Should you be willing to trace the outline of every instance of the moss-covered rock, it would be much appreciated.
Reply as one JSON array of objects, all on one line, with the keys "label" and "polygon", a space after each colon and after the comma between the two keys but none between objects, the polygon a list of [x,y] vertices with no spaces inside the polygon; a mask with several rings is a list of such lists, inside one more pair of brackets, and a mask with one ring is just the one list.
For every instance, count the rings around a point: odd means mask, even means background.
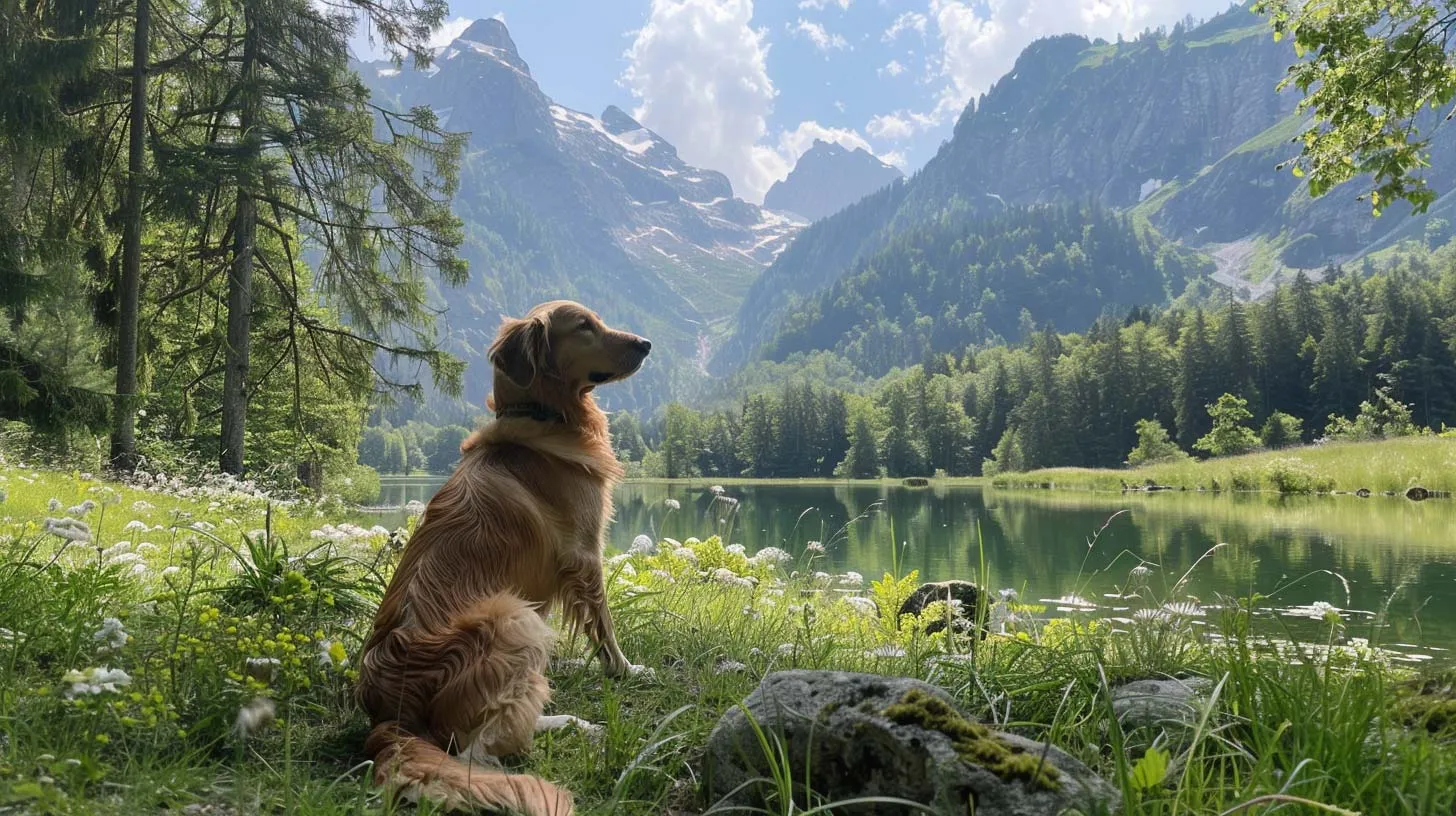
[{"label": "moss-covered rock", "polygon": [[[769,674],[741,706],[726,711],[710,737],[703,769],[705,803],[780,809],[772,790],[756,781],[773,776],[762,740],[767,740],[774,755],[790,763],[801,807],[804,779],[822,803],[862,797],[892,797],[934,807],[940,813],[964,816],[972,802],[977,816],[1043,816],[1074,808],[1085,813],[1107,811],[1117,798],[1109,785],[1079,761],[1053,746],[992,729],[965,716],[946,691],[913,679],[837,672],[789,671]],[[843,814],[907,814],[921,811],[879,803],[833,810]]]}]

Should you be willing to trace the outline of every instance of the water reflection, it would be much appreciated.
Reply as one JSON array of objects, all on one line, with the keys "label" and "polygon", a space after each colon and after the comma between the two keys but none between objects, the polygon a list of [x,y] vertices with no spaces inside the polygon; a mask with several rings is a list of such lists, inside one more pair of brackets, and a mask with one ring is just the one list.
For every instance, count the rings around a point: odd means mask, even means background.
[{"label": "water reflection", "polygon": [[[1364,614],[1388,610],[1383,630],[1372,635],[1381,642],[1411,644],[1427,655],[1456,647],[1456,503],[1329,497],[1280,498],[1257,495],[1219,496],[1179,493],[1128,496],[986,490],[978,487],[941,485],[917,489],[889,485],[768,483],[726,486],[720,497],[709,486],[639,482],[619,487],[611,543],[624,550],[637,534],[681,539],[716,532],[751,550],[774,545],[799,556],[811,540],[825,544],[829,569],[879,576],[898,560],[902,570],[916,569],[924,579],[977,578],[984,564],[993,586],[1015,588],[1027,599],[1080,596],[1112,615],[1132,569],[1143,563],[1152,569],[1145,579],[1155,597],[1193,600],[1214,611],[1223,599],[1261,594],[1273,610],[1307,608],[1319,602]],[[384,502],[395,506],[431,495],[439,480],[392,480],[385,485]],[[1324,623],[1305,614],[1277,618],[1297,633],[1316,635]],[[1346,614],[1351,635],[1371,628],[1372,615]]]}]

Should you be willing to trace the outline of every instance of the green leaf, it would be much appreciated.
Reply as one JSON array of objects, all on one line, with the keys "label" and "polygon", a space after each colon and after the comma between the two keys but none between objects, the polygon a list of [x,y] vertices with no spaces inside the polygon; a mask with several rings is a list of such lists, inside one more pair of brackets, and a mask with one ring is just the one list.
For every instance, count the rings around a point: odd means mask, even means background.
[{"label": "green leaf", "polygon": [[1292,166],[1292,174],[1297,178],[1303,178],[1305,175],[1304,171],[1297,165]]},{"label": "green leaf", "polygon": [[1133,768],[1130,777],[1130,781],[1134,789],[1140,791],[1146,791],[1161,784],[1167,776],[1169,761],[1169,754],[1155,747],[1150,747]]}]

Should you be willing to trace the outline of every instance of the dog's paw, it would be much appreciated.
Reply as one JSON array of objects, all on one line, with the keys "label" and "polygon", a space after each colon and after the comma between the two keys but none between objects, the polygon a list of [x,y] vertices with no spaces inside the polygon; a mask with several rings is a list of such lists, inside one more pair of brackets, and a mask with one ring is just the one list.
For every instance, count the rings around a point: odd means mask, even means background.
[{"label": "dog's paw", "polygon": [[544,715],[537,718],[536,732],[551,731],[559,731],[569,729],[576,729],[591,737],[600,736],[604,731],[604,726],[572,715]]},{"label": "dog's paw", "polygon": [[628,663],[624,671],[623,669],[617,676],[623,678],[630,677],[649,681],[655,679],[655,670],[650,667],[644,665]]}]

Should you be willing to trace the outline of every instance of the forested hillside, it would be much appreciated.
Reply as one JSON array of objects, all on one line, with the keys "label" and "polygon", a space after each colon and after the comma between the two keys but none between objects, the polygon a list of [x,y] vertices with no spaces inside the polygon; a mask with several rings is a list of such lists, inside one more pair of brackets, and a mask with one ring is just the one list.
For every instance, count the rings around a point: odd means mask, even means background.
[{"label": "forested hillside", "polygon": [[925,355],[958,351],[968,346],[1023,339],[1036,326],[1050,325],[1069,330],[1084,329],[1105,312],[1119,313],[1135,305],[1163,303],[1181,292],[1189,279],[1211,271],[1211,266],[1149,232],[1136,230],[1127,219],[1097,206],[1051,205],[986,213],[962,207],[951,208],[934,221],[909,226],[895,233],[880,249],[857,262],[850,271],[786,316],[777,333],[762,350],[765,359],[782,360],[789,355],[821,349],[835,351],[872,377],[921,360]]},{"label": "forested hillside", "polygon": [[1432,256],[1418,249],[1369,277],[1366,270],[1329,271],[1330,281],[1318,284],[1302,276],[1255,305],[1230,299],[1210,309],[1134,310],[1123,318],[1099,318],[1086,333],[1061,334],[1041,327],[1017,345],[939,353],[882,381],[870,394],[858,395],[799,378],[752,394],[730,409],[702,413],[671,405],[653,439],[661,441],[645,460],[646,472],[675,476],[927,476],[937,472],[958,476],[1052,466],[1120,467],[1139,442],[1139,422],[1151,419],[1177,443],[1165,453],[1210,452],[1198,447],[1214,427],[1210,410],[1225,393],[1245,401],[1250,416],[1242,422],[1254,444],[1278,447],[1330,436],[1363,439],[1456,425],[1456,251],[1451,246]]}]

